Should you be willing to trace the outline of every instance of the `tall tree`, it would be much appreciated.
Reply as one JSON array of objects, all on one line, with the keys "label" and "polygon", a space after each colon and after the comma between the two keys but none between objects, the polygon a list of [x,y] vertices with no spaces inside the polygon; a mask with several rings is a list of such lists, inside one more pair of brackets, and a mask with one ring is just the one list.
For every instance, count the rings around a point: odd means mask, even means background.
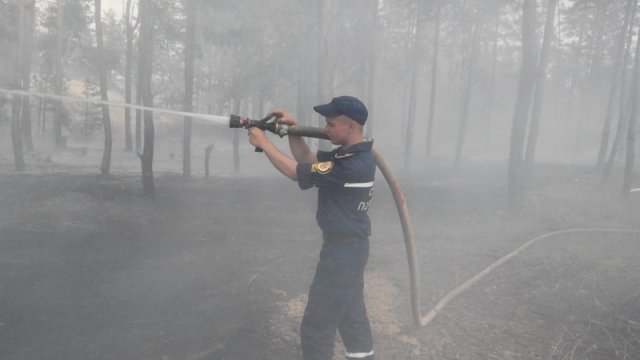
[{"label": "tall tree", "polygon": [[[96,38],[98,57],[98,66],[100,86],[100,96],[102,101],[108,102],[108,78],[104,58],[104,50],[103,29],[101,17],[101,0],[95,0],[95,20]],[[103,177],[109,175],[111,159],[112,143],[113,142],[111,124],[110,114],[108,105],[104,104],[102,106],[102,119],[104,131],[104,145],[102,162],[101,167],[101,173]]]},{"label": "tall tree", "polygon": [[[35,0],[27,0],[24,3],[20,1],[22,15],[20,17],[21,26],[19,30],[22,43],[20,56],[20,68],[22,89],[28,91],[30,87],[31,71],[32,62],[33,42],[35,26]],[[21,127],[24,147],[26,151],[32,151],[34,146],[33,143],[31,115],[30,97],[24,97],[22,102],[21,119]]]},{"label": "tall tree", "polygon": [[407,121],[405,130],[404,153],[404,169],[409,170],[411,163],[413,143],[413,136],[415,132],[415,124],[418,90],[420,63],[422,53],[420,44],[423,36],[425,12],[425,5],[424,1],[419,1],[417,5],[417,10],[411,32],[410,69],[409,98]]},{"label": "tall tree", "polygon": [[[186,16],[185,51],[185,72],[184,76],[185,80],[185,86],[184,111],[191,112],[193,108],[193,95],[194,69],[195,55],[194,57],[195,41],[196,19],[198,0],[186,0]],[[191,117],[185,117],[184,122],[183,145],[183,177],[191,177],[191,143],[192,121]]]},{"label": "tall tree", "polygon": [[[318,39],[320,53],[317,71],[317,102],[321,102],[328,101],[332,94],[334,89],[335,67],[335,51],[331,46],[335,31],[336,7],[335,0],[318,0],[316,11],[321,14],[320,26],[316,35]],[[331,146],[329,141],[325,140],[319,140],[319,148],[322,150],[330,150]],[[318,126],[324,126],[324,120],[318,116]]]},{"label": "tall tree", "polygon": [[369,18],[370,38],[368,42],[367,69],[367,95],[366,99],[369,112],[369,117],[367,121],[366,132],[365,131],[367,137],[371,137],[373,136],[376,117],[375,114],[375,100],[377,72],[378,54],[379,28],[380,23],[379,18],[379,0],[374,0],[372,1],[368,1]]},{"label": "tall tree", "polygon": [[317,89],[316,85],[319,65],[319,56],[320,38],[319,34],[322,27],[322,0],[316,0],[312,1],[302,1],[301,8],[303,23],[309,24],[300,31],[299,44],[300,59],[298,67],[297,100],[297,116],[302,124],[311,124],[311,120],[313,116],[312,106],[318,101]]},{"label": "tall tree", "polygon": [[462,109],[459,125],[458,135],[456,144],[455,163],[455,167],[459,168],[462,157],[464,144],[466,140],[466,135],[468,126],[469,112],[474,82],[475,70],[477,58],[477,52],[479,39],[480,17],[479,13],[480,9],[479,0],[476,0],[475,4],[473,25],[470,30],[471,35],[470,38],[471,43],[466,66],[465,81],[463,90]]},{"label": "tall tree", "polygon": [[435,10],[435,21],[434,30],[433,51],[431,69],[431,85],[427,128],[425,148],[426,156],[430,157],[432,153],[433,130],[435,121],[436,99],[438,88],[438,68],[440,41],[440,31],[441,5],[439,0],[434,0]]},{"label": "tall tree", "polygon": [[631,108],[629,116],[627,131],[626,154],[625,163],[623,183],[621,191],[624,197],[628,197],[630,193],[635,161],[636,131],[637,118],[639,113],[639,105],[638,94],[640,91],[640,36],[637,36],[636,48],[634,61],[633,72],[631,87],[631,95],[630,100],[631,104]]},{"label": "tall tree", "polygon": [[534,88],[536,76],[536,65],[535,32],[536,0],[524,0],[523,4],[522,19],[522,54],[520,76],[511,132],[509,165],[508,174],[508,204],[511,209],[518,210],[522,208],[524,197],[524,161],[523,157],[526,131],[531,102],[532,95]]},{"label": "tall tree", "polygon": [[[132,79],[133,57],[133,42],[135,27],[133,23],[133,15],[132,0],[126,0],[123,20],[125,27],[126,40],[125,67],[125,103],[132,103]],[[127,151],[131,151],[133,147],[133,144],[131,128],[131,109],[127,107],[124,111],[125,113],[125,146]]]},{"label": "tall tree", "polygon": [[490,75],[490,79],[488,87],[489,92],[487,110],[486,131],[485,142],[487,150],[490,150],[490,146],[492,138],[492,127],[495,114],[494,108],[495,106],[496,78],[498,59],[498,51],[500,20],[501,9],[499,5],[496,4],[494,18],[494,27],[492,47],[492,58]]},{"label": "tall tree", "polygon": [[619,91],[623,69],[621,69],[622,59],[624,55],[625,41],[626,36],[629,30],[629,25],[631,21],[632,11],[637,5],[637,0],[627,0],[625,9],[624,20],[618,36],[613,70],[612,73],[608,99],[605,115],[599,150],[596,165],[596,169],[603,169],[609,145],[610,132],[616,99]]},{"label": "tall tree", "polygon": [[[23,146],[21,128],[21,111],[23,107],[24,97],[20,96],[14,96],[12,103],[11,137],[14,156],[14,162],[16,171],[25,171],[25,164],[23,152]],[[25,16],[25,4],[21,0],[18,4],[18,15],[16,23],[16,31],[18,35],[15,52],[15,64],[13,76],[13,87],[17,89],[23,89],[24,84],[21,84],[22,79],[19,69],[22,68],[20,55],[23,53],[22,49],[24,45],[24,28],[23,24]]]},{"label": "tall tree", "polygon": [[[140,78],[140,86],[143,104],[146,107],[153,107],[153,98],[151,90],[151,86],[153,62],[153,47],[154,17],[152,5],[152,0],[140,0],[139,7],[140,28],[139,45],[139,68],[141,72],[137,74]],[[144,138],[143,151],[140,157],[141,161],[143,193],[144,197],[153,197],[155,193],[153,170],[154,140],[154,130],[153,111],[145,110],[143,115],[144,119]]]},{"label": "tall tree", "polygon": [[616,161],[618,153],[624,145],[624,133],[626,129],[630,111],[630,86],[628,78],[632,77],[629,73],[629,63],[632,51],[634,31],[633,30],[633,22],[637,9],[638,4],[636,1],[632,10],[632,18],[629,26],[623,57],[621,69],[620,88],[620,92],[618,108],[618,120],[614,140],[606,160],[603,171],[603,180],[609,177],[614,164]]},{"label": "tall tree", "polygon": [[553,31],[558,0],[549,0],[548,3],[543,38],[537,70],[537,76],[535,82],[535,87],[531,117],[526,146],[525,161],[525,177],[530,178],[532,173],[539,130],[545,90],[545,81],[547,74],[547,69],[549,61],[549,56],[551,44],[554,35]]},{"label": "tall tree", "polygon": [[[56,47],[55,63],[54,86],[54,93],[57,95],[62,95],[64,85],[63,50],[63,30],[64,8],[64,0],[57,0],[57,12]],[[65,147],[65,141],[62,135],[62,102],[58,99],[55,103],[54,132],[54,143],[56,147]]]}]

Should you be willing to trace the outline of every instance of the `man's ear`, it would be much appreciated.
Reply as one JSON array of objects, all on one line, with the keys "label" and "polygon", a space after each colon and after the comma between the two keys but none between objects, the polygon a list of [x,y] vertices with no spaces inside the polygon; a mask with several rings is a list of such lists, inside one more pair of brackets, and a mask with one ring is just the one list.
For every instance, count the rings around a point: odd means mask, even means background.
[{"label": "man's ear", "polygon": [[356,122],[352,120],[350,121],[349,122],[349,127],[352,132],[358,132],[359,130],[359,124]]}]

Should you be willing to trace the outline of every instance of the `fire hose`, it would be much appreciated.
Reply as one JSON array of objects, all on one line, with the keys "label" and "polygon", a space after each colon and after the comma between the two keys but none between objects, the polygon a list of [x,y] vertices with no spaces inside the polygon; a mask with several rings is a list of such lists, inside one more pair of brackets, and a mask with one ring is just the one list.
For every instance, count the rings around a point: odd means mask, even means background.
[{"label": "fire hose", "polygon": [[[417,256],[417,250],[407,205],[399,183],[393,172],[388,164],[377,150],[373,148],[372,153],[377,166],[382,173],[392,193],[401,222],[409,270],[412,313],[415,327],[423,327],[429,324],[452,300],[479,281],[538,241],[565,234],[594,232],[609,233],[640,234],[640,230],[630,229],[604,229],[596,228],[568,229],[547,233],[530,240],[512,252],[502,257],[442,297],[428,313],[423,316],[421,311],[419,266]],[[257,127],[276,134],[282,137],[289,135],[324,139],[328,138],[323,129],[319,128],[303,126],[290,126],[277,123],[273,117],[267,117],[261,120],[251,120],[231,114],[229,126],[233,128],[244,128]]]}]

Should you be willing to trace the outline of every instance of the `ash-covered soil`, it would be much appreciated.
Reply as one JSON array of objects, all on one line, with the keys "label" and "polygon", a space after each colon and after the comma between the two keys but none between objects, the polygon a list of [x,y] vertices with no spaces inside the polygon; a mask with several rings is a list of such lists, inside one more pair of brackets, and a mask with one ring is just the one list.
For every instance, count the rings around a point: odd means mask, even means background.
[{"label": "ash-covered soil", "polygon": [[[260,177],[226,176],[187,180],[178,175],[158,174],[156,199],[142,199],[138,174],[122,173],[105,178],[81,173],[17,174],[2,170],[0,182],[0,358],[8,360],[27,359],[300,359],[298,327],[320,247],[319,231],[314,221],[316,191],[299,191],[296,184],[271,173]],[[629,233],[585,232],[557,236],[537,243],[456,298],[429,326],[417,330],[412,323],[406,255],[395,207],[380,173],[370,213],[373,224],[371,255],[367,271],[367,301],[376,339],[376,359],[639,359],[640,351],[640,235]],[[436,164],[400,176],[411,213],[419,252],[423,314],[449,291],[532,238],[553,231],[573,228],[640,229],[640,194],[622,201],[615,185],[603,185],[584,168],[554,165],[539,166],[523,212],[511,213],[505,210],[505,164],[475,163],[457,173]]]}]

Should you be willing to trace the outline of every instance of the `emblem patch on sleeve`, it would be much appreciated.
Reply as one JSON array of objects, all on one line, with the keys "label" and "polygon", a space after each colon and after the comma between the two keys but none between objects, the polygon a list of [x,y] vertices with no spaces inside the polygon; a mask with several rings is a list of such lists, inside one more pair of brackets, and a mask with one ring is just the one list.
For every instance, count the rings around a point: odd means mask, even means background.
[{"label": "emblem patch on sleeve", "polygon": [[311,172],[316,172],[320,174],[325,174],[329,173],[332,169],[334,165],[332,161],[329,161],[325,162],[320,162],[312,164]]}]

